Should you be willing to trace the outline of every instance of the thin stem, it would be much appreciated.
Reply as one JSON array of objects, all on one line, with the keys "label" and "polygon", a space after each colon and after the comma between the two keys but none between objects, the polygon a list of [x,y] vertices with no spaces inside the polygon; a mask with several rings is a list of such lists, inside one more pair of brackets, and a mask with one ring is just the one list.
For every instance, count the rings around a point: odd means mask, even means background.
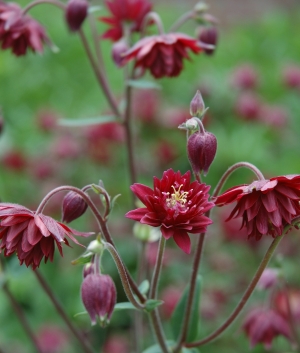
[{"label": "thin stem", "polygon": [[178,30],[181,26],[189,20],[193,18],[194,14],[194,11],[190,11],[184,14],[170,27],[169,32],[174,32]]},{"label": "thin stem", "polygon": [[35,348],[35,352],[42,353],[39,347],[39,345],[34,333],[34,332],[31,328],[25,316],[22,308],[9,289],[7,285],[7,283],[5,283],[2,287],[3,290],[5,294],[8,298],[14,311],[18,318],[21,325]]},{"label": "thin stem", "polygon": [[95,22],[95,17],[91,15],[87,18],[89,18],[89,20],[92,36],[95,49],[99,67],[103,68],[102,69],[102,71],[106,79],[105,71],[104,62],[100,45],[100,41]]},{"label": "thin stem", "polygon": [[127,273],[125,269],[124,265],[119,255],[116,250],[111,244],[106,242],[104,245],[105,247],[110,253],[114,260],[118,270],[123,286],[123,288],[128,299],[136,308],[141,310],[145,309],[145,305],[140,304],[135,298],[131,290],[131,288],[128,279]]},{"label": "thin stem", "polygon": [[58,313],[64,321],[69,328],[70,330],[77,339],[81,345],[84,352],[87,353],[93,353],[93,351],[89,344],[89,343],[86,337],[78,330],[77,329],[70,320],[65,311],[63,307],[58,300],[50,287],[47,282],[39,271],[39,270],[36,269],[33,271],[39,283],[45,292],[48,296],[55,308]]},{"label": "thin stem", "polygon": [[152,278],[150,287],[149,298],[151,299],[155,299],[157,296],[157,291],[160,273],[161,271],[165,245],[166,240],[165,239],[162,235],[160,238],[159,247],[157,255],[155,267]]},{"label": "thin stem", "polygon": [[163,330],[160,319],[159,318],[158,311],[159,310],[155,309],[151,311],[149,315],[150,321],[155,334],[157,340],[161,348],[163,353],[170,353],[170,352],[166,344],[166,339],[164,335]]},{"label": "thin stem", "polygon": [[66,6],[63,2],[56,0],[35,0],[27,5],[27,6],[23,8],[23,14],[25,14],[31,9],[37,5],[44,4],[50,4],[55,6],[65,11],[66,7]]},{"label": "thin stem", "polygon": [[163,24],[160,17],[157,13],[152,11],[152,12],[147,13],[147,14],[144,18],[141,26],[142,30],[141,31],[141,37],[144,37],[146,29],[149,23],[153,21],[156,25],[160,34],[164,34],[165,33],[164,29]]},{"label": "thin stem", "polygon": [[254,276],[245,292],[240,301],[229,317],[226,320],[219,328],[212,333],[206,337],[198,341],[190,343],[185,343],[184,346],[187,347],[197,347],[205,344],[213,340],[219,336],[224,331],[230,326],[239,314],[247,302],[255,288],[257,283],[259,280],[264,270],[267,266],[269,262],[279,243],[283,237],[283,235],[276,237],[273,241],[268,249],[257,270]]},{"label": "thin stem", "polygon": [[177,344],[174,350],[174,353],[179,352],[183,344],[186,340],[187,335],[188,331],[190,318],[192,307],[195,291],[196,285],[196,281],[202,255],[205,237],[205,233],[201,233],[198,242],[195,255],[192,269],[192,273],[190,281],[190,285],[188,298],[187,305],[185,310],[181,332],[178,339]]},{"label": "thin stem", "polygon": [[216,197],[220,192],[223,186],[228,178],[233,172],[239,168],[244,167],[249,169],[252,170],[259,180],[265,180],[264,176],[258,168],[252,164],[247,162],[238,162],[227,169],[227,170],[223,175],[217,185],[212,195],[212,197]]},{"label": "thin stem", "polygon": [[109,86],[102,68],[101,65],[98,66],[95,60],[85,35],[82,29],[81,28],[78,32],[85,50],[95,74],[99,84],[113,112],[116,116],[117,118],[121,118],[121,115],[119,111],[117,103],[114,96],[113,95]]}]

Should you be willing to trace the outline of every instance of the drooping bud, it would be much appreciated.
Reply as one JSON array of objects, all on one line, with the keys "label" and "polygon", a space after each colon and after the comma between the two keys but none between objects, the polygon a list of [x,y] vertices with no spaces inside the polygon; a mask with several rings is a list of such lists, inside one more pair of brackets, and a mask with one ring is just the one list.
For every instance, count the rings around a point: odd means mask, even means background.
[{"label": "drooping bud", "polygon": [[83,270],[83,278],[87,277],[88,275],[96,273],[95,272],[95,267],[94,263],[88,263],[84,265]]},{"label": "drooping bud", "polygon": [[62,218],[63,222],[69,223],[84,214],[88,206],[81,196],[76,193],[77,192],[69,191],[71,192],[67,193],[63,200],[62,210],[63,216]]},{"label": "drooping bud", "polygon": [[197,132],[191,135],[188,140],[187,145],[187,149],[188,157],[190,161],[192,167],[195,172],[198,173],[203,171],[205,176],[208,172],[209,168],[213,161],[216,153],[217,147],[217,140],[214,134],[204,131],[206,132]]},{"label": "drooping bud", "polygon": [[214,53],[216,44],[217,44],[218,38],[218,33],[216,27],[209,27],[202,29],[198,37],[201,43],[207,44],[213,47],[209,48],[205,48],[204,46],[204,50],[205,54],[210,55],[211,55]]},{"label": "drooping bud", "polygon": [[196,117],[201,118],[203,114],[205,111],[205,105],[201,94],[199,90],[198,89],[190,104],[190,114],[192,117]]},{"label": "drooping bud", "polygon": [[109,321],[112,315],[116,301],[116,290],[115,285],[112,279],[109,275],[97,274],[91,274],[84,278],[81,288],[81,293],[82,301],[91,319],[92,325],[95,325],[97,321],[97,316],[100,320],[101,326],[105,326]]},{"label": "drooping bud", "polygon": [[125,40],[122,39],[117,42],[114,43],[112,47],[112,58],[114,62],[118,67],[122,67],[125,63],[123,55],[129,48]]},{"label": "drooping bud", "polygon": [[65,18],[67,23],[70,30],[74,32],[79,30],[82,24],[87,16],[88,12],[88,2],[85,0],[69,0],[67,4],[65,15]]},{"label": "drooping bud", "polygon": [[273,268],[266,268],[263,272],[257,284],[257,288],[264,290],[272,287],[278,282],[279,272],[277,269]]}]

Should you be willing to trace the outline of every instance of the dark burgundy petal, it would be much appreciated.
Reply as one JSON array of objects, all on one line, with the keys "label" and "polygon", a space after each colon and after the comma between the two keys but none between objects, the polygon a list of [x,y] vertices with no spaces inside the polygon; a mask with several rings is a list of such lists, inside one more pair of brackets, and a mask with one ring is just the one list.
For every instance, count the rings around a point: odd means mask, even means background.
[{"label": "dark burgundy petal", "polygon": [[31,219],[28,224],[27,240],[31,245],[35,245],[41,240],[43,236],[39,229],[36,225],[34,219]]},{"label": "dark burgundy petal", "polygon": [[37,226],[44,237],[47,237],[51,235],[50,231],[48,230],[46,226],[41,219],[39,215],[36,214],[34,217],[35,222],[36,226]]},{"label": "dark burgundy petal", "polygon": [[138,198],[144,203],[144,201],[145,197],[150,196],[148,195],[153,196],[153,190],[147,186],[146,186],[142,184],[138,184],[136,183],[130,187],[131,189]]},{"label": "dark burgundy petal", "polygon": [[175,231],[173,236],[174,240],[176,243],[185,253],[190,254],[191,250],[191,242],[189,237],[187,233],[185,232],[179,231]]},{"label": "dark burgundy petal", "polygon": [[165,239],[168,239],[174,235],[174,228],[172,227],[167,227],[164,225],[162,225],[161,228],[162,235],[163,235]]},{"label": "dark burgundy petal", "polygon": [[149,226],[158,227],[160,224],[161,226],[161,220],[157,218],[155,213],[146,213],[146,215],[140,219],[140,222],[143,224],[148,224]]},{"label": "dark burgundy petal", "polygon": [[138,221],[140,221],[145,215],[145,214],[149,212],[147,208],[138,208],[138,209],[130,211],[125,214],[125,217]]},{"label": "dark burgundy petal", "polygon": [[299,195],[294,190],[289,187],[286,186],[282,184],[278,184],[276,187],[276,191],[277,191],[289,198],[292,199],[296,200],[299,199]]},{"label": "dark burgundy petal", "polygon": [[263,204],[265,208],[268,212],[272,212],[276,210],[277,208],[277,204],[275,192],[270,191],[270,192],[261,195],[261,199]]}]

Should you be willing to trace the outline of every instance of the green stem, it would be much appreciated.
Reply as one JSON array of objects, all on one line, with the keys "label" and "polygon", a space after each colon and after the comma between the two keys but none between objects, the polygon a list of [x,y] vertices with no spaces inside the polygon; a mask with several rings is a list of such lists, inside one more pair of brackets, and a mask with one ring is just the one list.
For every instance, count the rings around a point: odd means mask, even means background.
[{"label": "green stem", "polygon": [[66,7],[66,6],[63,2],[56,0],[35,0],[37,1],[33,1],[27,5],[27,6],[23,8],[23,13],[24,15],[31,9],[37,5],[44,4],[50,4],[55,6],[65,11]]},{"label": "green stem", "polygon": [[177,31],[181,26],[189,20],[193,18],[194,15],[194,11],[190,11],[184,14],[170,27],[169,31],[170,33],[173,32]]},{"label": "green stem", "polygon": [[190,343],[185,343],[184,346],[187,347],[197,347],[205,344],[212,341],[216,338],[231,325],[236,318],[244,307],[251,295],[255,288],[257,283],[268,264],[279,243],[283,237],[283,235],[276,237],[271,244],[259,266],[253,278],[244,294],[236,307],[231,314],[221,326],[216,330],[212,333],[206,337],[198,341]]},{"label": "green stem", "polygon": [[161,348],[163,353],[170,353],[170,351],[167,346],[166,343],[166,338],[165,338],[161,322],[158,314],[158,310],[156,309],[155,309],[150,312],[149,316],[152,327],[159,345]]},{"label": "green stem", "polygon": [[156,262],[151,282],[149,296],[150,299],[156,299],[157,295],[157,291],[160,273],[161,273],[162,264],[166,240],[162,235],[160,238],[159,247],[157,255]]},{"label": "green stem", "polygon": [[86,337],[78,330],[77,329],[70,320],[65,311],[63,307],[60,303],[59,301],[45,279],[40,272],[37,269],[33,271],[39,283],[47,295],[54,306],[56,310],[61,317],[69,328],[70,330],[77,339],[85,353],[93,353],[93,349],[91,348],[89,343]]}]

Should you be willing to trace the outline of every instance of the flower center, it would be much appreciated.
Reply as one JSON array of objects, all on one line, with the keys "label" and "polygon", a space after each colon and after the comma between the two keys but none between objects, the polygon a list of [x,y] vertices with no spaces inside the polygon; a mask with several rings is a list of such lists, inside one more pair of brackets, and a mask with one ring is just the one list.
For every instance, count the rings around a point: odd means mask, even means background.
[{"label": "flower center", "polygon": [[182,208],[184,208],[187,201],[188,192],[182,191],[181,188],[183,185],[181,184],[178,189],[177,191],[173,184],[172,187],[174,191],[174,192],[170,195],[169,191],[166,195],[171,197],[167,197],[166,199],[166,203],[167,207],[172,208],[179,206]]}]

